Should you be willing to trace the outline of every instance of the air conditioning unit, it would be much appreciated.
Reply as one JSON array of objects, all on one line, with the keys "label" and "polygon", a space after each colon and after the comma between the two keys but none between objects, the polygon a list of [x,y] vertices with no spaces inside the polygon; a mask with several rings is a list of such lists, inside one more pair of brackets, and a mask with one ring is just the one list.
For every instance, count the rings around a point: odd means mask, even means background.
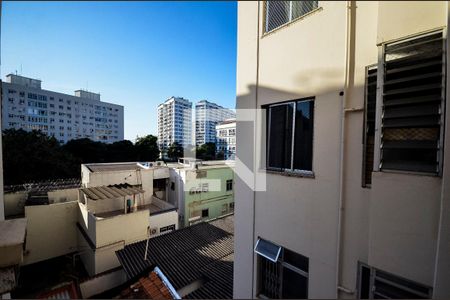
[{"label": "air conditioning unit", "polygon": [[154,235],[157,234],[158,230],[158,228],[156,227],[152,228],[150,228],[150,235]]}]

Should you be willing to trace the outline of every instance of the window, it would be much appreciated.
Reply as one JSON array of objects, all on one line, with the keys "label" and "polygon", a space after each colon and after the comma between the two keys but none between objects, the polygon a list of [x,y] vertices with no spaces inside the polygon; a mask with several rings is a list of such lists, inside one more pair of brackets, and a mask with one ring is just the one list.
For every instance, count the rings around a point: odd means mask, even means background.
[{"label": "window", "polygon": [[265,1],[265,32],[269,32],[306,14],[318,8],[318,1]]},{"label": "window", "polygon": [[232,191],[233,189],[233,180],[231,179],[229,180],[227,180],[226,183],[226,191]]},{"label": "window", "polygon": [[222,214],[226,214],[228,211],[228,203],[227,205],[226,203],[222,205]]},{"label": "window", "polygon": [[232,203],[229,203],[229,208],[230,212],[233,212],[234,210],[234,202],[230,202]]},{"label": "window", "polygon": [[372,174],[374,161],[374,149],[375,131],[376,99],[377,77],[377,66],[366,67],[365,104],[364,126],[363,153],[363,167],[362,178],[363,176],[362,185],[364,187],[370,187],[372,178]]},{"label": "window", "polygon": [[267,118],[268,122],[267,131],[267,169],[281,171],[303,171],[312,172],[313,121],[314,102],[311,98],[306,100],[302,100],[270,105],[267,110]]},{"label": "window", "polygon": [[364,264],[360,263],[358,265],[358,298],[363,299],[385,298],[396,299],[419,299],[432,298],[432,288],[398,276],[376,269]]},{"label": "window", "polygon": [[443,32],[421,35],[420,37],[386,45],[384,49],[383,66],[382,106],[380,168],[382,170],[395,170],[439,174],[441,169],[442,161],[442,127],[444,122],[443,111],[445,100],[445,86],[444,47]]},{"label": "window", "polygon": [[209,216],[209,209],[203,209],[202,212],[202,218],[210,217]]},{"label": "window", "polygon": [[291,299],[306,299],[308,295],[309,259],[306,257],[262,239],[258,239],[255,247],[255,251],[258,255],[258,292],[260,297]]}]

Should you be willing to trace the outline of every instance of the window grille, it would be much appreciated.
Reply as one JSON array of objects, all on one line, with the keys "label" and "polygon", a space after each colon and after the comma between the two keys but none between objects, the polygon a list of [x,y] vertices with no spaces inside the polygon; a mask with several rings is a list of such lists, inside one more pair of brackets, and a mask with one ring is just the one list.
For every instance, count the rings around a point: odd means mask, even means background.
[{"label": "window grille", "polygon": [[318,8],[318,1],[265,1],[265,32],[269,32],[304,15]]},{"label": "window grille", "polygon": [[386,45],[384,50],[383,81],[383,100],[381,146],[380,169],[432,173],[436,174],[440,172],[442,144],[443,107],[445,102],[445,70],[443,33],[439,32],[404,41]]},{"label": "window grille", "polygon": [[261,298],[301,299],[308,298],[309,259],[302,255],[276,245],[268,241],[259,238],[255,246],[255,251],[258,255],[259,289],[258,293]]}]

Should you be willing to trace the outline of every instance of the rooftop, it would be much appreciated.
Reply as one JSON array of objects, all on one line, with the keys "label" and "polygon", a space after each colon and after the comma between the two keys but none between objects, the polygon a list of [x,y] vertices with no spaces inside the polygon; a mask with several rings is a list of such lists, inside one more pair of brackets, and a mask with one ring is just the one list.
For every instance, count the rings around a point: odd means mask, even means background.
[{"label": "rooftop", "polygon": [[165,282],[164,278],[162,274],[158,268],[149,273],[151,274],[142,277],[136,282],[130,285],[120,293],[120,295],[115,298],[124,299],[175,299],[179,298],[175,291],[170,292],[173,288],[170,282]]},{"label": "rooftop", "polygon": [[[148,240],[148,258],[144,261],[145,249],[147,240],[128,245],[123,249],[116,252],[118,258],[126,273],[129,278],[139,278],[156,265],[165,274],[168,280],[178,292],[182,298],[201,299],[226,298],[230,299],[233,295],[233,291],[234,219],[234,215],[229,215],[224,217],[207,222],[200,223],[157,237]],[[184,295],[183,291],[191,290]],[[192,288],[196,283],[198,288]]]},{"label": "rooftop", "polygon": [[85,164],[86,167],[92,172],[97,172],[118,171],[129,171],[141,169],[148,169],[152,167],[159,167],[163,165],[163,162],[157,162],[159,161],[155,162],[131,162],[109,163],[95,163]]}]

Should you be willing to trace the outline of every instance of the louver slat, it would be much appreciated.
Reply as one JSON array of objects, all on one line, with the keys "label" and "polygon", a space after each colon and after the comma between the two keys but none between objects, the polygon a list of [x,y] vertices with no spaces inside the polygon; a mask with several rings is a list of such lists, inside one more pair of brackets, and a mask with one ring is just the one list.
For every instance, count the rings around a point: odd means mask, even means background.
[{"label": "louver slat", "polygon": [[443,89],[444,88],[443,49],[442,31],[414,39],[389,45],[385,47],[384,68],[382,125],[381,160],[381,169],[433,173],[438,173],[439,167],[440,136]]}]

